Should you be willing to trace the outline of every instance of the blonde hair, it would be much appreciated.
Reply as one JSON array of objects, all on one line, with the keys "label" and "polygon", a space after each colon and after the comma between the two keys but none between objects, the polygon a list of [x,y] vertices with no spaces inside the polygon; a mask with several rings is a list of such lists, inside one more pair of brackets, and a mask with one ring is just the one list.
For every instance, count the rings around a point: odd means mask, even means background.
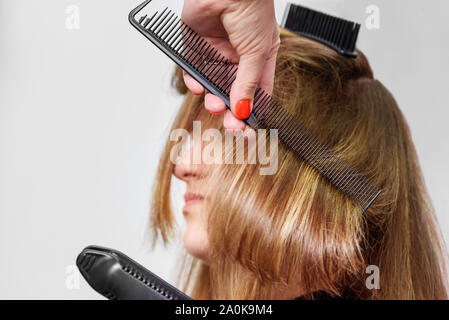
[{"label": "blonde hair", "polygon": [[[362,299],[447,299],[445,249],[425,187],[407,124],[393,97],[381,83],[375,79],[366,58],[361,51],[356,59],[344,58],[321,44],[282,30],[273,93],[274,98],[322,140],[326,142],[384,191],[363,216],[359,206],[339,191],[313,169],[280,144],[279,149],[279,168],[275,175],[260,176],[258,165],[242,165],[222,166],[212,174],[211,183],[217,183],[214,192],[210,195],[212,206],[208,220],[209,250],[209,264],[185,255],[181,275],[185,277],[182,289],[196,299],[277,299],[280,291],[295,287],[305,297],[312,298],[317,291],[334,296]],[[169,161],[170,151],[176,142],[168,141],[160,161],[153,194],[151,224],[155,242],[160,236],[165,244],[174,236],[174,221],[170,201],[170,181],[174,165]],[[174,87],[186,97],[172,127],[192,130],[192,121],[200,119],[208,126],[222,129],[222,120],[211,117],[203,107],[204,96],[193,96],[184,85],[181,70],[177,67],[173,79]],[[369,290],[365,284],[367,265],[376,265],[380,271],[380,290]]]}]

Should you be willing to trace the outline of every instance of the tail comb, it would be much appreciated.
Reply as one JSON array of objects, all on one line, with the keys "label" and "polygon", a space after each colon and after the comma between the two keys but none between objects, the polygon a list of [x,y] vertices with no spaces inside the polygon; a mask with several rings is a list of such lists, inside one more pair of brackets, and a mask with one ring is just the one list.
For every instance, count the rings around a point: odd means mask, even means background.
[{"label": "tail comb", "polygon": [[349,57],[356,57],[357,55],[355,48],[361,25],[357,23],[346,20],[294,4],[288,3],[284,15],[281,25],[288,30],[322,43],[335,50],[342,55]]},{"label": "tail comb", "polygon": [[[280,140],[299,157],[313,167],[325,177],[336,187],[353,199],[362,207],[364,213],[382,191],[375,186],[354,167],[328,146],[317,138],[301,123],[284,108],[278,104],[263,90],[258,88],[255,94],[252,113],[249,118],[243,121],[253,128],[277,129]],[[129,21],[136,29],[209,91],[223,100],[228,108],[230,107],[229,96],[232,84],[236,77],[237,67],[232,64],[215,49],[167,8],[146,15],[136,16],[153,0],[147,0],[129,13]]]}]

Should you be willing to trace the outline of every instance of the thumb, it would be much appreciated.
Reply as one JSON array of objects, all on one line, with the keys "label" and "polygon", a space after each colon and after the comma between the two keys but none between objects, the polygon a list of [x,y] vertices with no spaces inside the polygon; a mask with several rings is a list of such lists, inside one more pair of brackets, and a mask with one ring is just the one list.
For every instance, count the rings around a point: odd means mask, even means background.
[{"label": "thumb", "polygon": [[266,58],[264,52],[254,53],[243,55],[240,58],[236,78],[231,88],[230,97],[231,110],[238,119],[247,119],[251,112],[253,105],[254,95],[259,83],[263,70]]}]

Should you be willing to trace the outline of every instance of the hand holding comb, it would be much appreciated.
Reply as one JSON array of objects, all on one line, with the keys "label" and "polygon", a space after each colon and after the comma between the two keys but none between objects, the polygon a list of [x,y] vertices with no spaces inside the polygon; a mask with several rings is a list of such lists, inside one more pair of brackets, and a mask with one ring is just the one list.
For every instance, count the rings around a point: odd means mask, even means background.
[{"label": "hand holding comb", "polygon": [[[229,96],[232,84],[235,80],[238,67],[232,64],[221,54],[198,34],[181,20],[167,7],[136,17],[153,0],[147,0],[129,13],[129,22],[143,35],[197,81],[207,90],[222,99],[228,108],[230,107]],[[248,118],[243,121],[253,128],[277,129],[280,141],[298,156],[330,181],[330,183],[357,202],[365,212],[382,191],[375,186],[355,168],[330,147],[316,137],[299,121],[295,118],[284,108],[273,100],[271,96],[259,88],[255,93],[253,110]],[[286,20],[289,24],[307,32],[310,37],[320,39],[341,53],[350,56],[355,56],[354,49],[359,27],[355,24],[317,12],[297,6],[289,6],[289,11],[295,9],[294,13],[289,12]],[[303,23],[291,23],[294,16],[299,18],[306,13],[307,20]],[[313,31],[321,32],[314,36]],[[326,41],[325,36],[331,37]]]}]

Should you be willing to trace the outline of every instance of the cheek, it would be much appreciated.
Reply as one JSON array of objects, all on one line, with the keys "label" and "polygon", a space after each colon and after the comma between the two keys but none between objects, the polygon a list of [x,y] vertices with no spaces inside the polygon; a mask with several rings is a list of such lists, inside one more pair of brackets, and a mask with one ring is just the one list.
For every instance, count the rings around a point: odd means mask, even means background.
[{"label": "cheek", "polygon": [[188,253],[199,259],[206,261],[208,252],[208,239],[205,221],[200,216],[196,216],[192,215],[186,219],[186,228],[183,240],[184,246]]}]

